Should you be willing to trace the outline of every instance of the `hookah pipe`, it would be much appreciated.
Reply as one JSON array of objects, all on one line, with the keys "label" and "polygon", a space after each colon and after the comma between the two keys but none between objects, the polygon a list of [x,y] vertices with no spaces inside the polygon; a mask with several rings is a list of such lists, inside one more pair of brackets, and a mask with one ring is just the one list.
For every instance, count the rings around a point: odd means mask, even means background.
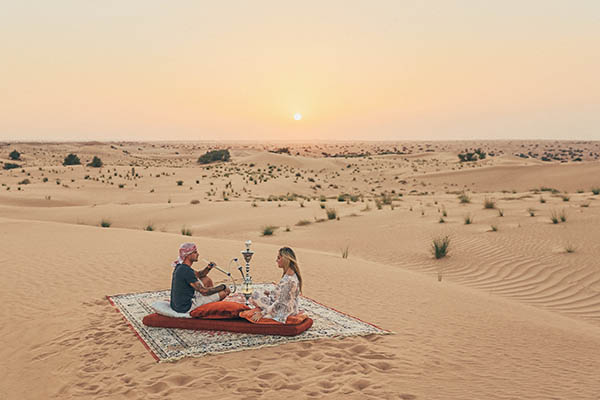
[{"label": "hookah pipe", "polygon": [[[228,276],[231,280],[233,285],[233,289],[231,292],[231,293],[235,293],[237,288],[235,282],[235,281],[230,272],[225,271],[216,265],[212,266],[220,272]],[[237,262],[237,258],[235,258],[230,261],[229,266],[231,266],[231,264],[233,261]],[[208,264],[209,263],[211,263],[205,259],[202,260]],[[241,272],[241,265],[239,268]]]}]

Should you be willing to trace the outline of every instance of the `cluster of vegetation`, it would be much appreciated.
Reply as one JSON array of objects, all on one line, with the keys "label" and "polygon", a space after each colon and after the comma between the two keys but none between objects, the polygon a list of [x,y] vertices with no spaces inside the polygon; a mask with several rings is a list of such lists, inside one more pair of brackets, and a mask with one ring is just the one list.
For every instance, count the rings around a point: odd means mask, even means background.
[{"label": "cluster of vegetation", "polygon": [[466,150],[465,149],[465,153],[459,153],[458,156],[460,162],[468,162],[481,160],[485,159],[487,154],[479,148],[471,152]]},{"label": "cluster of vegetation", "polygon": [[262,229],[262,236],[271,236],[278,227],[268,225],[270,226],[264,226]]},{"label": "cluster of vegetation", "polygon": [[437,238],[433,239],[432,247],[431,249],[433,254],[436,259],[444,258],[447,254],[450,242],[450,240],[449,236],[444,236]]},{"label": "cluster of vegetation", "polygon": [[551,220],[553,224],[557,224],[560,222],[565,222],[567,221],[567,217],[564,209],[559,212],[558,213],[555,209],[551,213],[550,220]]},{"label": "cluster of vegetation", "polygon": [[284,147],[273,150],[271,150],[268,152],[280,154],[284,153],[289,155],[290,153],[290,151],[288,147]]},{"label": "cluster of vegetation", "polygon": [[9,158],[12,160],[16,161],[20,160],[20,158],[21,154],[16,150],[14,150],[10,153],[9,154]]},{"label": "cluster of vegetation", "polygon": [[95,156],[94,156],[91,162],[87,164],[87,166],[95,168],[101,168],[103,165],[103,163],[99,157]]},{"label": "cluster of vegetation", "polygon": [[486,197],[483,204],[485,209],[495,209],[496,207],[496,201],[493,199],[488,198]]},{"label": "cluster of vegetation", "polygon": [[81,165],[81,162],[79,158],[76,154],[71,153],[64,158],[63,164],[64,166],[71,165]]},{"label": "cluster of vegetation", "polygon": [[18,164],[12,163],[4,163],[3,168],[3,169],[7,170],[20,168],[22,167]]},{"label": "cluster of vegetation", "polygon": [[197,162],[200,164],[208,164],[214,162],[221,161],[225,161],[225,162],[230,160],[230,154],[228,149],[224,149],[222,150],[217,150],[209,151],[203,155],[199,157]]}]

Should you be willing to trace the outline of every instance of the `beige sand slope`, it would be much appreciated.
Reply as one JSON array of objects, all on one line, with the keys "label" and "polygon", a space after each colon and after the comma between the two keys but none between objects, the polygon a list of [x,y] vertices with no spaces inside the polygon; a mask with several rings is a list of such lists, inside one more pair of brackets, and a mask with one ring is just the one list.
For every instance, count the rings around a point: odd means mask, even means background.
[{"label": "beige sand slope", "polygon": [[[204,144],[97,144],[64,144],[47,150],[46,161],[1,173],[0,216],[2,326],[0,399],[76,398],[261,398],[508,399],[598,399],[600,358],[600,204],[591,189],[599,186],[597,161],[542,164],[501,155],[475,165],[458,164],[451,152],[459,144],[413,144],[416,154],[349,158],[313,158],[317,148],[297,145],[300,157],[269,153],[241,144],[227,166],[200,168],[189,163]],[[257,281],[276,280],[279,274],[274,262],[277,248],[286,244],[296,248],[305,277],[305,295],[397,333],[391,336],[324,340],[157,364],[107,301],[104,295],[169,288],[171,264],[180,243],[191,239],[199,245],[202,255],[223,265],[240,251],[246,238],[255,242],[254,277]],[[116,147],[125,158],[99,170],[55,165],[65,151],[114,152]],[[430,253],[431,238],[449,234],[451,245],[448,257],[436,261]],[[154,163],[131,174],[132,165],[119,165],[136,151]],[[356,150],[351,144],[328,144],[322,148],[332,152]],[[456,193],[466,186],[471,202],[460,204]],[[495,144],[508,155],[521,144]],[[278,226],[273,236],[260,235],[265,225]],[[352,193],[357,201],[337,201],[340,193]],[[567,221],[553,224],[550,215],[564,213]],[[338,219],[328,220],[324,209],[335,209]],[[485,198],[495,200],[495,209],[483,209]],[[181,227],[192,229],[193,237],[181,236]],[[109,229],[98,227],[101,219],[112,221]],[[417,153],[419,146],[439,151]],[[561,191],[531,191],[547,186]],[[464,225],[465,215],[473,217],[473,224]],[[28,177],[30,184],[17,184]],[[152,224],[154,231],[142,230]],[[264,174],[273,165],[272,175]]]}]

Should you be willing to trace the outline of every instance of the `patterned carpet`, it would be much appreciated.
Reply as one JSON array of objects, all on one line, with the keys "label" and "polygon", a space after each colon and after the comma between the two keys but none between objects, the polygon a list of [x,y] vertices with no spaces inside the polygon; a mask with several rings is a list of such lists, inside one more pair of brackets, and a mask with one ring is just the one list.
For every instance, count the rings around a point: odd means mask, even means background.
[{"label": "patterned carpet", "polygon": [[[126,294],[107,296],[109,300],[121,313],[136,333],[141,341],[157,361],[172,361],[186,357],[198,357],[210,354],[231,352],[279,345],[292,342],[341,337],[392,333],[320,304],[301,295],[299,306],[314,322],[312,327],[306,331],[294,337],[267,335],[262,335],[215,331],[198,331],[181,329],[146,327],[142,322],[143,317],[154,312],[150,305],[156,301],[169,299],[170,290],[162,291]],[[273,290],[274,284],[254,284],[254,290]]]}]

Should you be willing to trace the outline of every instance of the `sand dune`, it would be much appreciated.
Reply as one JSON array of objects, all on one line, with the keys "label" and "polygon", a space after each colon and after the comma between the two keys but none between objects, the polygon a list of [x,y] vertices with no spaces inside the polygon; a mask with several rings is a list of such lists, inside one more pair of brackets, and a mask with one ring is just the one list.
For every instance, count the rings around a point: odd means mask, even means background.
[{"label": "sand dune", "polygon": [[[523,146],[558,146],[554,143],[487,143],[505,155],[461,165],[453,152],[478,143],[411,143],[412,154],[391,154],[346,158],[323,157],[322,152],[333,154],[361,150],[360,144],[290,145],[292,155],[268,153],[279,145],[241,144],[232,150],[232,162],[204,167],[193,165],[199,154],[218,145],[214,143],[57,144],[43,147],[30,143],[21,169],[1,170],[0,233],[3,246],[0,271],[2,312],[0,359],[0,399],[75,398],[248,398],[507,399],[595,399],[600,391],[600,270],[599,266],[600,198],[590,190],[599,187],[597,161],[550,163],[508,156]],[[158,364],[106,300],[106,295],[168,288],[178,244],[191,240],[198,244],[202,256],[225,266],[241,249],[246,238],[254,241],[253,279],[271,282],[279,277],[274,261],[278,247],[288,244],[297,250],[305,280],[305,296],[395,332],[388,336],[322,340]],[[66,151],[100,155],[110,161],[102,169],[58,166]],[[449,255],[436,261],[430,253],[431,239],[443,235],[451,237]],[[400,144],[368,144],[369,151],[402,148]],[[269,224],[277,227],[273,236],[262,236],[262,229]],[[457,197],[464,189],[471,202],[462,204]],[[565,214],[565,221],[551,222],[552,213]],[[192,230],[192,237],[180,235],[183,226]],[[486,199],[495,201],[494,208],[483,208]],[[336,218],[327,219],[326,210],[335,209]],[[100,220],[110,221],[110,228],[100,228]],[[468,214],[474,221],[468,225],[463,221]],[[153,165],[128,165],[142,161]]]}]

